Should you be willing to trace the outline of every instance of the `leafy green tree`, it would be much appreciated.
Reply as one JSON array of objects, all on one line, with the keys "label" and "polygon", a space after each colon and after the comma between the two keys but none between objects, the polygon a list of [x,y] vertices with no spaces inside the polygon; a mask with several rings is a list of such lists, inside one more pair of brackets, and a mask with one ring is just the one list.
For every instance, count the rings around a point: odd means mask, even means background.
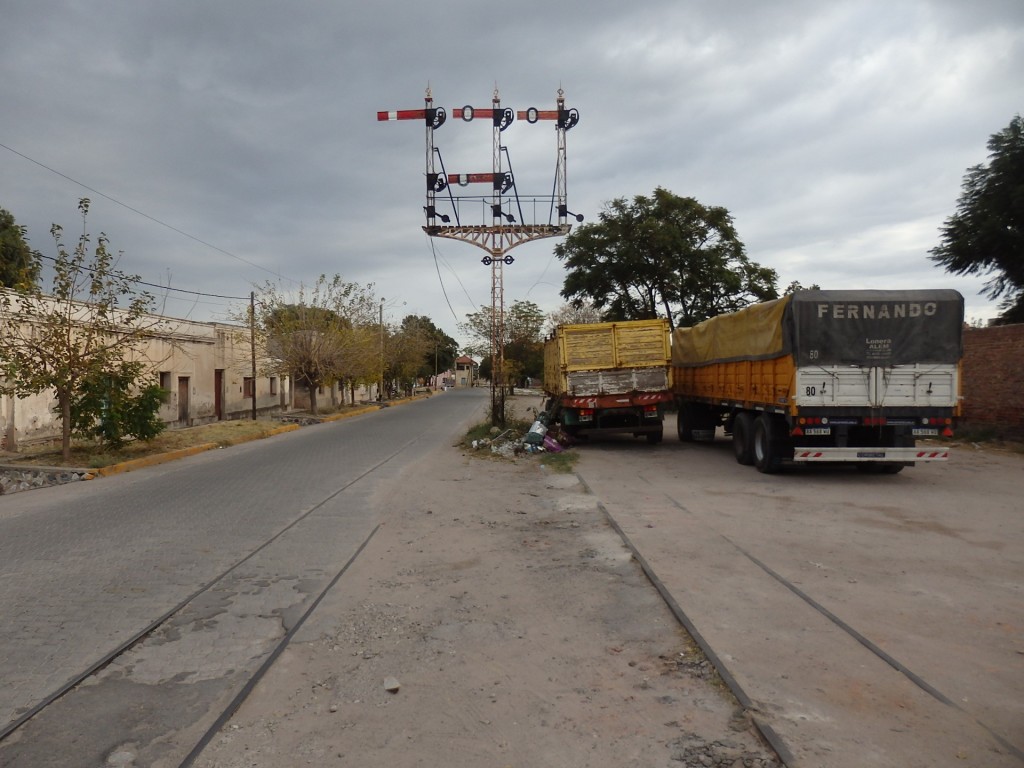
[{"label": "leafy green tree", "polygon": [[72,401],[71,410],[72,432],[80,437],[91,438],[113,448],[122,448],[131,437],[148,441],[159,435],[167,425],[159,418],[158,412],[167,394],[156,381],[143,382],[146,375],[145,366],[139,361],[123,361],[112,370],[92,373],[83,379]]},{"label": "leafy green tree", "polygon": [[24,227],[18,226],[12,214],[4,209],[0,209],[0,287],[14,288],[22,284],[35,284],[39,277],[39,260],[28,244]]},{"label": "leafy green tree", "polygon": [[[534,302],[518,300],[505,310],[504,324],[505,381],[500,383],[507,386],[513,384],[515,380],[527,377],[541,377],[543,370],[543,345],[542,330],[545,319],[544,313]],[[472,339],[466,349],[469,354],[484,358],[481,364],[481,376],[491,379],[491,328],[492,308],[487,306],[474,313],[469,314],[465,323],[460,324],[460,330]]]},{"label": "leafy green tree", "polygon": [[[139,348],[161,321],[150,314],[154,299],[149,293],[136,291],[139,278],[114,271],[115,256],[109,249],[107,236],[101,233],[93,246],[86,225],[90,200],[82,198],[78,207],[83,219],[83,232],[72,252],[63,243],[63,229],[55,223],[50,229],[56,245],[51,295],[44,295],[38,284],[21,282],[13,292],[0,292],[0,372],[0,388],[7,393],[22,397],[52,389],[62,421],[62,454],[64,461],[70,460],[70,440],[74,423],[84,424],[86,415],[74,411],[84,388],[107,377],[122,376],[121,385],[126,391],[136,387],[143,369],[125,363],[139,357]],[[40,269],[40,254],[34,254],[34,269]]]},{"label": "leafy green tree", "polygon": [[1001,299],[999,323],[1024,323],[1024,121],[1018,113],[1006,128],[991,136],[988,142],[989,164],[970,167],[964,177],[956,213],[947,219],[941,229],[941,243],[930,251],[930,258],[944,267],[949,272],[960,275],[993,275],[983,290],[991,299]]},{"label": "leafy green tree", "polygon": [[407,315],[403,320],[400,329],[400,333],[419,336],[425,341],[420,362],[415,372],[415,377],[424,381],[432,380],[436,372],[448,370],[454,367],[454,362],[458,352],[457,342],[437,327],[428,316]]},{"label": "leafy green tree", "polygon": [[621,198],[607,203],[597,222],[581,226],[555,247],[555,255],[564,262],[567,272],[561,295],[572,303],[588,300],[609,320],[646,319],[666,316],[672,325],[690,325],[719,314],[739,309],[754,302],[777,298],[777,272],[749,260],[735,230],[732,219],[726,208],[705,206],[692,198],[681,198],[660,187],[650,196],[635,196],[631,202]]},{"label": "leafy green tree", "polygon": [[311,413],[318,413],[317,394],[319,387],[354,378],[373,381],[372,372],[380,370],[380,338],[377,320],[377,304],[371,287],[345,282],[337,275],[331,278],[322,274],[312,286],[300,286],[296,296],[288,296],[272,283],[266,283],[256,294],[252,316],[245,316],[244,323],[253,325],[253,331],[264,358],[271,361],[265,365],[264,373],[287,375],[308,391]]}]

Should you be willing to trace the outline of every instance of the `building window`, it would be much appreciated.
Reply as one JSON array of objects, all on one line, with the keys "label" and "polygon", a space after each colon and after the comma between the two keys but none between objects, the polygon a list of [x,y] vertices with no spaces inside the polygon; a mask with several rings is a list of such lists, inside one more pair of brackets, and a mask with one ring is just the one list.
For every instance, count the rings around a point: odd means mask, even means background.
[{"label": "building window", "polygon": [[277,377],[270,377],[269,382],[269,395],[278,395],[278,381]]},{"label": "building window", "polygon": [[244,377],[243,382],[243,398],[250,398],[255,396],[255,379],[252,377]]},{"label": "building window", "polygon": [[169,391],[171,390],[171,371],[159,371],[159,384],[160,388]]}]

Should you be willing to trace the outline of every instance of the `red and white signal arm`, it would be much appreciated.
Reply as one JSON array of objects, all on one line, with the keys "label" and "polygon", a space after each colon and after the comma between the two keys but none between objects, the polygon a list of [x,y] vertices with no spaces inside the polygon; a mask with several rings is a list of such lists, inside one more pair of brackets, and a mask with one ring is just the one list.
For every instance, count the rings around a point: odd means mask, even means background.
[{"label": "red and white signal arm", "polygon": [[529,123],[533,124],[541,120],[557,120],[559,115],[558,110],[541,110],[531,107],[526,110],[522,110],[517,113],[518,120],[525,120]]},{"label": "red and white signal arm", "polygon": [[381,111],[377,111],[377,121],[422,120],[438,129],[446,120],[446,114],[444,108],[439,108]]},{"label": "red and white signal arm", "polygon": [[517,113],[518,120],[526,120],[529,124],[534,124],[542,120],[551,120],[559,123],[558,127],[568,130],[575,126],[579,120],[579,113],[575,108],[571,108],[562,110],[540,110],[536,108],[531,108]]}]

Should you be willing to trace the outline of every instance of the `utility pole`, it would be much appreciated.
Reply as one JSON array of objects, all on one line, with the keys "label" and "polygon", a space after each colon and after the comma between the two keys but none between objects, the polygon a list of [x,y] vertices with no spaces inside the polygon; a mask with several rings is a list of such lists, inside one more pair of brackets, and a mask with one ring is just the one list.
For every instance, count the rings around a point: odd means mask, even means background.
[{"label": "utility pole", "polygon": [[379,317],[380,343],[380,348],[379,352],[380,360],[380,375],[378,393],[378,401],[383,402],[384,398],[384,378],[385,374],[384,355],[384,333],[383,312],[385,300],[382,296],[380,300]]},{"label": "utility pole", "polygon": [[256,383],[256,356],[255,333],[255,292],[251,290],[250,297],[250,335],[251,357],[252,391],[252,400],[251,415],[254,422],[257,420]]},{"label": "utility pole", "polygon": [[[422,229],[430,236],[461,240],[483,249],[487,253],[480,261],[491,268],[491,420],[494,425],[505,426],[504,308],[503,267],[515,262],[509,252],[518,245],[540,239],[567,235],[570,230],[569,215],[582,222],[583,216],[568,212],[566,194],[566,152],[565,133],[579,122],[577,109],[566,109],[563,90],[558,89],[555,110],[528,109],[517,113],[501,106],[498,90],[494,90],[490,108],[478,109],[468,105],[453,109],[453,115],[468,123],[478,118],[490,119],[492,128],[492,167],[490,173],[447,173],[439,150],[434,144],[434,131],[445,123],[447,115],[443,108],[434,107],[431,90],[428,86],[423,110],[378,111],[378,121],[419,119],[424,121],[426,133],[426,224]],[[553,195],[524,201],[533,204],[531,224],[524,220],[523,201],[516,188],[509,158],[507,172],[503,166],[503,157],[508,159],[508,148],[501,143],[501,135],[517,118],[533,125],[540,121],[553,121],[556,129],[556,167]],[[490,195],[474,196],[454,195],[452,184],[464,187],[473,184],[490,184]],[[478,207],[483,211],[484,224],[462,224],[462,211]],[[446,191],[452,214],[438,212],[438,194]],[[547,224],[537,223],[536,214],[539,203],[546,203],[549,211]],[[435,159],[442,169],[438,174]],[[489,211],[490,223],[485,223]],[[504,196],[511,193],[507,203]]]}]

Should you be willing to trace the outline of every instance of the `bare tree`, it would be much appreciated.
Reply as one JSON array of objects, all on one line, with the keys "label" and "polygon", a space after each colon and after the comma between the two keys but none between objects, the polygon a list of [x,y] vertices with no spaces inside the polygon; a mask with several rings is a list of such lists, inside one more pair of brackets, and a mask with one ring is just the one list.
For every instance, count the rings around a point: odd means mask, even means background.
[{"label": "bare tree", "polygon": [[580,300],[573,303],[567,303],[548,314],[545,320],[545,335],[550,335],[559,325],[572,324],[584,324],[601,322],[602,318],[601,313],[591,302]]}]

